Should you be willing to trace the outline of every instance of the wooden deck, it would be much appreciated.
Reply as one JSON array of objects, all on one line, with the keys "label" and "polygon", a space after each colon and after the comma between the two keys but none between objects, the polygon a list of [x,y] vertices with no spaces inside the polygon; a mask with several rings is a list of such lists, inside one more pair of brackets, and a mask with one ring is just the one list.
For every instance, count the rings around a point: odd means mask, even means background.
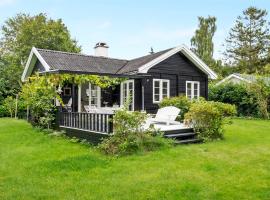
[{"label": "wooden deck", "polygon": [[[59,112],[59,125],[60,129],[64,130],[67,136],[71,137],[75,137],[80,139],[84,139],[94,144],[98,143],[104,138],[108,137],[113,134],[113,118],[114,114],[93,113],[75,112]],[[181,143],[186,143],[197,142],[196,135],[193,131],[193,129],[185,126],[184,124],[172,125],[158,124],[154,124],[155,128],[160,130],[160,131],[164,132],[164,137],[168,138],[172,138]]]}]

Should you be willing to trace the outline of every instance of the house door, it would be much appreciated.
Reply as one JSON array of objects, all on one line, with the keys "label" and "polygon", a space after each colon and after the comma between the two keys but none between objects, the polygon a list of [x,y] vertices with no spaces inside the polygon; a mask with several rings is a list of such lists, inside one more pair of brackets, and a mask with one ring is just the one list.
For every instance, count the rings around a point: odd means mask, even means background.
[{"label": "house door", "polygon": [[88,91],[89,95],[88,93],[89,99],[89,105],[91,109],[91,107],[95,107],[97,108],[101,106],[101,91],[100,87],[97,86],[90,83],[89,84],[89,91],[88,89],[89,93]]},{"label": "house door", "polygon": [[134,80],[128,80],[121,83],[121,106],[125,105],[125,103],[129,102],[128,109],[132,111],[134,111]]}]

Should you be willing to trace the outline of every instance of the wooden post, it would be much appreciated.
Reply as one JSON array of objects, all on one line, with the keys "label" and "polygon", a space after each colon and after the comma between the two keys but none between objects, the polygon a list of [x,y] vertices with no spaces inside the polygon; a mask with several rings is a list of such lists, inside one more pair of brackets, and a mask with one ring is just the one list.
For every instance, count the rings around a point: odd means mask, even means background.
[{"label": "wooden post", "polygon": [[78,112],[81,112],[81,84],[79,84],[78,87]]},{"label": "wooden post", "polygon": [[17,119],[18,105],[18,94],[16,94],[15,108],[15,119]]},{"label": "wooden post", "polygon": [[27,121],[29,121],[29,104],[27,107]]}]

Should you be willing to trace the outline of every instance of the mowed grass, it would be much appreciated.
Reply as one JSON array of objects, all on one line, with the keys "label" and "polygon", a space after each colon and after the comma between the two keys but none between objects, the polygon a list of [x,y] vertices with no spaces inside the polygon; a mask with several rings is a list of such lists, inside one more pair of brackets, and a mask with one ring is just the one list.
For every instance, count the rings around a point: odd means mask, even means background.
[{"label": "mowed grass", "polygon": [[66,139],[58,137],[51,137],[31,128],[29,124],[22,120],[0,119],[0,199],[62,199],[163,199],[192,199],[196,200],[201,199],[270,199],[270,121],[235,119],[233,124],[226,127],[225,140],[203,144],[186,145],[144,154],[118,158],[107,157],[102,155],[91,147],[90,148],[81,144],[73,143]]}]

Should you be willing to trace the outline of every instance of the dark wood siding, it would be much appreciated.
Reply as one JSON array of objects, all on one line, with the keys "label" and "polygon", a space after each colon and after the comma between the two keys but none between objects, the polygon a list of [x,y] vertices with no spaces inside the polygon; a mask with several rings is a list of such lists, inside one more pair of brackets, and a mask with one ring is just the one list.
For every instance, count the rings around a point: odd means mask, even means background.
[{"label": "dark wood siding", "polygon": [[38,59],[37,60],[33,69],[32,75],[33,74],[35,74],[37,72],[41,72],[46,71],[44,67]]},{"label": "dark wood siding", "polygon": [[139,79],[135,79],[134,82],[134,98],[135,96],[134,101],[134,110],[141,110],[142,108],[142,93],[141,86],[142,88],[141,80]]},{"label": "dark wood siding", "polygon": [[170,79],[170,96],[186,95],[186,81],[200,81],[200,96],[207,98],[208,88],[208,76],[197,67],[187,58],[181,53],[179,53],[172,56],[153,67],[147,72],[152,77],[142,79],[142,85],[144,86],[145,108],[147,112],[154,113],[158,110],[158,104],[153,104],[153,78],[164,79]]}]

